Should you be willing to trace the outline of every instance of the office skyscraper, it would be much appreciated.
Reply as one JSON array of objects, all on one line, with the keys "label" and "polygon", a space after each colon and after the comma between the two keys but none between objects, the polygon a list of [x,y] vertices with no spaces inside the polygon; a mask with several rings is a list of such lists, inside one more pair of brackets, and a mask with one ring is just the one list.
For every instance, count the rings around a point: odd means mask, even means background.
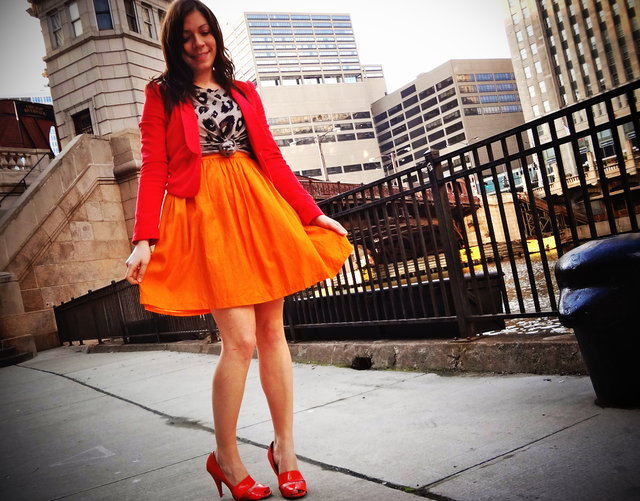
[{"label": "office skyscraper", "polygon": [[372,110],[385,173],[409,168],[423,161],[424,153],[428,148],[446,152],[522,124],[524,120],[511,60],[507,59],[478,59],[474,60],[452,60],[428,72],[421,74],[412,82],[374,102]]},{"label": "office skyscraper", "polygon": [[368,78],[382,77],[382,68],[378,66],[361,66],[350,16],[346,14],[337,14],[245,12],[242,20],[227,31],[225,40],[234,56],[237,78],[244,80],[253,80],[261,87],[283,85],[338,83],[353,83]]},{"label": "office skyscraper", "polygon": [[509,14],[506,26],[516,77],[519,84],[524,114],[527,121],[625,83],[640,78],[640,25],[637,0],[504,0]]},{"label": "office skyscraper", "polygon": [[375,138],[370,103],[386,94],[386,89],[381,66],[361,65],[351,20],[349,14],[249,12],[244,14],[240,21],[225,28],[225,42],[232,55],[238,79],[254,81],[260,91],[272,131],[286,159],[296,173],[334,181],[357,182],[371,181],[382,176],[381,162],[369,159],[379,157],[378,145]]}]

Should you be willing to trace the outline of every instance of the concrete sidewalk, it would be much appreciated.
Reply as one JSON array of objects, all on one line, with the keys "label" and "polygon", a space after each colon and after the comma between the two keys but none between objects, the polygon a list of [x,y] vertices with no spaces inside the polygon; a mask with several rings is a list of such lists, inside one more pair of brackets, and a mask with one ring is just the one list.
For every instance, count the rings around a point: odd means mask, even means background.
[{"label": "concrete sidewalk", "polygon": [[[407,500],[423,498],[437,500],[640,500],[640,410],[602,409],[594,405],[594,393],[588,376],[470,375],[445,377],[430,373],[390,371],[358,371],[338,367],[295,364],[296,447],[310,488],[309,500]],[[210,378],[218,356],[175,352],[87,353],[79,347],[62,347],[39,354],[37,358],[19,365],[0,369],[1,475],[0,500],[201,500],[218,498],[213,482],[204,469],[205,457],[214,446],[210,405]],[[281,498],[264,450],[273,437],[255,360],[251,367],[238,430],[243,458],[253,477],[272,486],[274,499]]]}]

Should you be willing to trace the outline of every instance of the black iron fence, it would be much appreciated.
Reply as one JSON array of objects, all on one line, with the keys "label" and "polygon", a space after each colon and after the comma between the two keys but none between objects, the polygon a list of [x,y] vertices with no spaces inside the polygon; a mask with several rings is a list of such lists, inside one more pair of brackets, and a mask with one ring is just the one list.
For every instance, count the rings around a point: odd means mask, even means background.
[{"label": "black iron fence", "polygon": [[216,327],[210,314],[197,316],[181,317],[162,315],[147,311],[140,305],[139,288],[123,280],[94,291],[90,291],[81,297],[73,299],[54,308],[60,343],[96,339],[101,343],[103,339],[120,337],[127,343],[156,342],[167,342],[188,339],[199,339],[216,332]]},{"label": "black iron fence", "polygon": [[[554,262],[567,250],[586,241],[611,234],[638,231],[640,215],[639,127],[638,98],[640,82],[635,82],[524,125],[442,155],[432,151],[418,165],[328,199],[321,204],[325,212],[346,226],[355,249],[338,276],[286,298],[285,314],[290,340],[319,339],[438,337],[470,337],[479,332],[502,329],[511,319],[557,318],[558,289],[553,276]],[[123,336],[125,340],[162,338],[172,332],[194,334],[215,331],[210,315],[192,318],[166,317],[145,312],[140,306],[136,287],[121,282],[55,308],[61,340]]]},{"label": "black iron fence", "polygon": [[588,240],[616,233],[638,231],[640,200],[637,100],[640,82],[633,83],[439,157],[431,150],[418,165],[322,202],[323,210],[347,227],[356,251],[336,278],[287,298],[287,314],[293,328],[292,339],[318,338],[464,336],[503,327],[505,320],[517,318],[556,317],[558,292],[553,273],[554,262],[568,249]]}]

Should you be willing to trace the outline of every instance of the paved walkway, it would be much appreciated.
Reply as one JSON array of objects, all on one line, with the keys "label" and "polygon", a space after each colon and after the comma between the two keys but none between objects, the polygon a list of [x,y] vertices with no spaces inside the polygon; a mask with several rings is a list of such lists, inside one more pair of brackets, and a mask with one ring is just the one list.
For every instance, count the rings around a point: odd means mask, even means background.
[{"label": "paved walkway", "polygon": [[[564,500],[640,500],[640,410],[602,409],[594,405],[594,394],[588,377],[530,375],[490,376],[485,375],[443,376],[419,372],[359,371],[337,367],[295,364],[296,435],[302,470],[310,485],[309,501],[384,500]],[[166,351],[130,353],[85,353],[78,347],[60,347],[19,365],[0,369],[0,500],[71,500],[216,500],[214,484],[204,470],[205,457],[214,446],[209,398],[211,375],[217,356]],[[264,449],[273,438],[266,406],[259,384],[257,362],[253,361],[238,430],[243,458],[254,478],[270,484],[280,498]]]}]

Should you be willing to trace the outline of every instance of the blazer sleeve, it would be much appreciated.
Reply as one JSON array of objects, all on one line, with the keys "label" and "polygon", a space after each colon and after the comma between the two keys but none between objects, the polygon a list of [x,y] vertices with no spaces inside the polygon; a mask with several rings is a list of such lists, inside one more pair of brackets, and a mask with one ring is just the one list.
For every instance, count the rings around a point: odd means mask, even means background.
[{"label": "blazer sleeve", "polygon": [[252,82],[248,81],[244,87],[248,95],[249,100],[254,104],[258,122],[255,127],[259,130],[261,141],[260,148],[273,184],[286,201],[296,210],[303,224],[307,225],[315,218],[323,213],[309,193],[303,187],[284,159],[281,152],[272,135],[267,121],[265,111],[261,99]]},{"label": "blazer sleeve", "polygon": [[133,236],[133,244],[141,240],[149,240],[152,245],[159,239],[159,227],[160,215],[168,178],[168,159],[166,143],[167,118],[165,112],[164,103],[158,85],[152,82],[145,87],[145,100],[141,120],[139,124],[141,139],[141,166],[138,189]]}]

